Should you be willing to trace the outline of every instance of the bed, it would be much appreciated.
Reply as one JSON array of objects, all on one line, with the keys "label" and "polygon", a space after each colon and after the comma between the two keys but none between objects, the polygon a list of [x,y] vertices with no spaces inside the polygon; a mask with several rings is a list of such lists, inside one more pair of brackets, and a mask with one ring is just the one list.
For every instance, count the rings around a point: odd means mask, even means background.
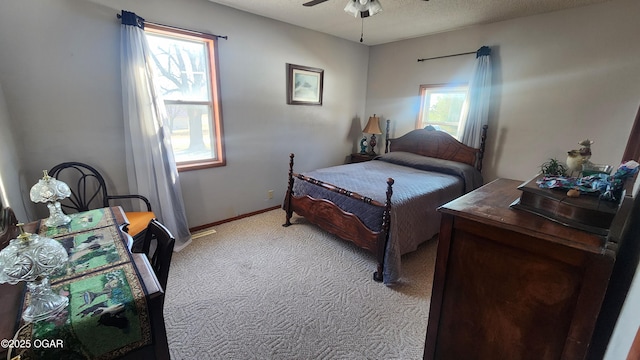
[{"label": "bed", "polygon": [[[300,174],[293,172],[295,154],[290,155],[287,191],[283,205],[286,215],[285,226],[290,226],[293,213],[303,217],[313,224],[374,254],[377,264],[373,279],[391,286],[400,279],[401,255],[416,250],[419,245],[435,236],[439,232],[440,215],[437,211],[438,207],[482,185],[481,173],[487,129],[486,124],[482,131],[480,147],[476,149],[462,144],[447,133],[430,128],[414,130],[396,139],[385,139],[385,153],[369,161],[318,169]],[[387,120],[387,134],[390,125]]]}]

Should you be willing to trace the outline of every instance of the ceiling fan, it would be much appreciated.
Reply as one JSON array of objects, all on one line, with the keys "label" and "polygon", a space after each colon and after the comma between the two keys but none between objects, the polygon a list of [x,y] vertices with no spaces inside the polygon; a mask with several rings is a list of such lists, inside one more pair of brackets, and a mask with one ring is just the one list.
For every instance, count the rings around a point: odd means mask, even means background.
[{"label": "ceiling fan", "polygon": [[[362,20],[362,26],[361,33],[360,42],[363,42],[364,26],[364,19],[374,15],[382,11],[382,6],[378,0],[349,0],[344,10],[347,13],[355,17],[360,17]],[[329,0],[312,0],[302,4],[304,6],[311,7],[323,3]],[[426,1],[430,0],[423,0]]]},{"label": "ceiling fan", "polygon": [[[317,5],[327,1],[329,0],[313,0],[302,4],[305,6],[309,7]],[[430,1],[428,0],[423,0],[426,1]]]}]

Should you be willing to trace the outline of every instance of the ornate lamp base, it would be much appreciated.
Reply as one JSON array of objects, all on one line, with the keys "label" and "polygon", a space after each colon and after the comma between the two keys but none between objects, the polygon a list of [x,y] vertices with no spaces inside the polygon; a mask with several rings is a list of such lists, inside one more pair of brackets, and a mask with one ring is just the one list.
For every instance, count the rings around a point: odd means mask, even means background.
[{"label": "ornate lamp base", "polygon": [[49,218],[45,221],[45,225],[49,227],[55,227],[68,224],[71,220],[71,218],[63,213],[60,203],[57,201],[53,202],[46,203],[50,213]]},{"label": "ornate lamp base", "polygon": [[44,278],[39,281],[29,282],[26,284],[31,295],[31,299],[30,304],[24,312],[22,318],[28,322],[35,322],[48,319],[54,317],[65,309],[69,303],[69,298],[54,293],[51,289],[48,278]]},{"label": "ornate lamp base", "polygon": [[377,143],[375,134],[372,134],[369,142],[370,148],[369,155],[376,155],[375,150]]}]

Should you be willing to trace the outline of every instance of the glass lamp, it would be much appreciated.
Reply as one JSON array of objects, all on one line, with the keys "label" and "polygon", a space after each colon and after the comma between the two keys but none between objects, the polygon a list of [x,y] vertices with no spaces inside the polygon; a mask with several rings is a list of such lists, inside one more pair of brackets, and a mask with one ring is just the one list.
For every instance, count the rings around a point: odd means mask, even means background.
[{"label": "glass lamp", "polygon": [[363,133],[371,134],[371,138],[369,142],[370,148],[369,155],[375,155],[376,138],[375,134],[383,134],[379,126],[379,117],[374,116],[370,117],[367,124],[363,130]]},{"label": "glass lamp", "polygon": [[27,282],[27,287],[31,295],[31,303],[23,313],[22,318],[28,322],[35,322],[47,319],[55,316],[67,307],[69,301],[67,297],[54,293],[51,289],[48,277],[57,270],[66,266],[68,255],[64,247],[58,242],[52,239],[24,232],[22,224],[18,224],[21,232],[17,239],[11,240],[8,246],[0,252],[0,283],[16,284],[21,281]]},{"label": "glass lamp", "polygon": [[49,218],[45,221],[45,225],[49,227],[55,227],[68,224],[71,220],[69,216],[65,215],[62,210],[59,201],[70,196],[71,192],[67,184],[49,176],[47,170],[43,170],[44,176],[30,190],[30,200],[36,203],[47,203],[47,206],[50,212]]}]

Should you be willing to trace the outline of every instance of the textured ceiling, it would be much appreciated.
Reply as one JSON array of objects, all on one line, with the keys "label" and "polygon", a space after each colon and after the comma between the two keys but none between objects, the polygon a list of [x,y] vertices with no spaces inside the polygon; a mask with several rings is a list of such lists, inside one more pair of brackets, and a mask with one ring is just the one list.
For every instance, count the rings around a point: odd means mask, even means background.
[{"label": "textured ceiling", "polygon": [[356,42],[360,40],[361,26],[364,27],[364,45],[374,45],[482,24],[591,4],[604,2],[609,0],[428,0],[379,0],[384,11],[372,17],[362,19],[352,17],[343,11],[348,0],[332,0],[310,7],[301,6],[309,0],[209,0],[209,1],[277,20],[325,33]]}]

